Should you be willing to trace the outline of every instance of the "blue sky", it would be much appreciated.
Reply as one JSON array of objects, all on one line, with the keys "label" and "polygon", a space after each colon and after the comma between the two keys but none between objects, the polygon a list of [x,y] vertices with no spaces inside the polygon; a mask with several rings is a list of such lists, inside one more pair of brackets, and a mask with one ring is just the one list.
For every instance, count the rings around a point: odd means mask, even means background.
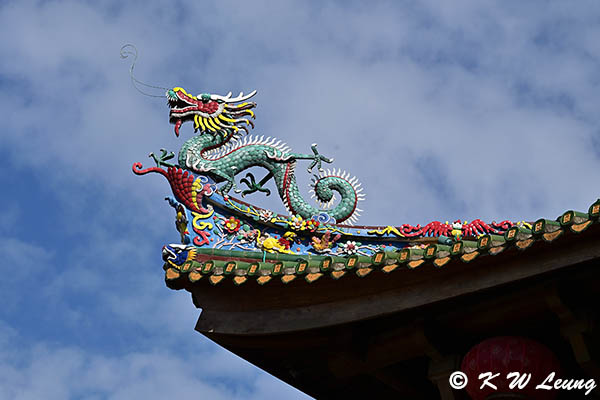
[{"label": "blue sky", "polygon": [[[164,101],[141,96],[130,86],[127,63],[119,58],[119,48],[133,42],[141,52],[136,71],[139,79],[164,87],[182,86],[192,93],[259,90],[255,133],[279,137],[298,152],[306,152],[315,141],[322,153],[359,178],[367,194],[360,223],[383,225],[480,218],[486,220],[554,218],[567,209],[584,210],[599,197],[600,145],[600,2],[497,1],[340,2],[251,1],[138,2],[3,1],[0,6],[1,159],[0,236],[3,275],[0,286],[0,399],[158,399],[195,394],[214,399],[304,398],[302,394],[215,345],[193,330],[198,314],[188,293],[171,291],[164,286],[160,248],[178,240],[171,209],[163,199],[170,189],[162,177],[132,175],[132,162],[148,162],[147,153],[165,147],[176,152],[191,132],[190,124],[175,138]],[[248,200],[283,210],[277,201],[256,196]],[[299,176],[300,183],[308,183],[308,176]]]}]

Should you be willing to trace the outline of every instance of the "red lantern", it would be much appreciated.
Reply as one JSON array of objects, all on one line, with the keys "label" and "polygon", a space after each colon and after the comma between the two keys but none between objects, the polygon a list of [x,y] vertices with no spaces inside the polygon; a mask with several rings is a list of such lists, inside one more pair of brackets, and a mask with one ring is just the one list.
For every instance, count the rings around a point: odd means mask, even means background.
[{"label": "red lantern", "polygon": [[[495,337],[484,341],[473,347],[463,358],[461,369],[468,377],[468,383],[465,390],[473,400],[488,400],[496,398],[509,398],[535,400],[547,400],[554,399],[558,392],[554,390],[535,389],[540,384],[554,371],[556,379],[560,377],[559,363],[553,353],[545,346],[530,339],[519,337]],[[520,377],[526,378],[528,374],[532,374],[529,381],[521,390],[516,385],[512,389],[508,386],[514,379],[507,379],[507,375],[512,372],[518,372]],[[484,381],[479,379],[480,374],[488,372],[499,375],[488,382],[496,386],[496,390],[488,386],[480,388]]]}]

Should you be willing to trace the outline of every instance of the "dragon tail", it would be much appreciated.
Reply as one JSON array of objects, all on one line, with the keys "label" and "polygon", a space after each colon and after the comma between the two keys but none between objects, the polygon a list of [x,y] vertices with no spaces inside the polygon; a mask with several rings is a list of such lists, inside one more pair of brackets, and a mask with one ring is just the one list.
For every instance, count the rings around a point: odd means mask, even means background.
[{"label": "dragon tail", "polygon": [[[351,224],[356,222],[362,210],[357,207],[359,202],[365,199],[360,184],[355,177],[351,177],[347,172],[341,170],[323,171],[313,177],[311,185],[311,197],[316,198],[317,202],[321,204],[322,210],[308,204],[300,194],[294,172],[296,165],[296,161],[285,164],[285,169],[275,175],[280,194],[288,211],[293,215],[299,215],[306,220],[323,212],[335,219],[336,223],[344,222]],[[332,209],[330,209],[335,201],[335,191],[342,197],[339,203]]]}]

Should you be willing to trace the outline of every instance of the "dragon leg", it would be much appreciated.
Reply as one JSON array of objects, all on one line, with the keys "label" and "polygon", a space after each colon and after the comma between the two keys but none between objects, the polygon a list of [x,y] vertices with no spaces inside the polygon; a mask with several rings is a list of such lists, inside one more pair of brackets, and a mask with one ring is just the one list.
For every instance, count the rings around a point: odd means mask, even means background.
[{"label": "dragon leg", "polygon": [[235,182],[234,173],[228,174],[223,171],[213,170],[212,169],[211,173],[223,179],[226,183],[219,189],[220,191],[223,195],[227,195],[232,188],[233,188],[235,192],[240,192],[240,191],[237,187]]},{"label": "dragon leg", "polygon": [[309,173],[316,166],[318,170],[322,172],[323,170],[322,166],[322,162],[331,163],[335,160],[334,159],[325,157],[321,155],[318,151],[316,142],[310,146],[313,153],[312,155],[293,153],[292,154],[293,159],[301,159],[314,160],[307,169]]},{"label": "dragon leg", "polygon": [[242,197],[246,197],[244,196],[258,191],[265,192],[268,197],[271,193],[269,189],[263,186],[274,176],[272,172],[269,172],[260,182],[256,183],[254,175],[249,172],[245,175],[247,176],[239,181],[242,183],[245,183],[249,189],[242,191]]},{"label": "dragon leg", "polygon": [[170,167],[174,166],[174,165],[166,162],[166,161],[171,159],[175,156],[173,152],[167,152],[167,150],[161,147],[160,152],[161,150],[161,156],[156,156],[152,151],[149,155],[150,159],[152,157],[156,164],[159,168],[163,166]]}]

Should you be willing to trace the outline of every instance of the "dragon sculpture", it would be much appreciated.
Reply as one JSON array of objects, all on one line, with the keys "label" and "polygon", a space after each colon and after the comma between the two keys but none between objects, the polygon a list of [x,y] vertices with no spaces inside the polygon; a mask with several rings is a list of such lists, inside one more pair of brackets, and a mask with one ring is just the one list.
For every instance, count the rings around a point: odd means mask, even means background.
[{"label": "dragon sculpture", "polygon": [[[262,167],[268,171],[267,175],[258,183],[250,172],[240,181],[249,186],[248,190],[243,191],[242,195],[261,191],[269,194],[269,190],[263,187],[273,177],[280,197],[290,214],[307,219],[325,212],[337,223],[345,222],[351,224],[357,220],[360,210],[357,205],[364,197],[360,185],[355,178],[342,171],[325,171],[321,164],[334,161],[319,154],[316,143],[311,146],[312,154],[304,154],[291,152],[288,146],[275,139],[248,135],[248,127],[255,128],[252,119],[256,118],[252,109],[256,107],[256,103],[246,101],[255,95],[256,91],[234,97],[229,93],[225,96],[210,94],[200,94],[194,97],[179,86],[167,91],[166,95],[170,109],[169,120],[174,126],[175,135],[179,136],[182,124],[187,121],[193,121],[196,135],[186,141],[180,149],[178,157],[178,167],[199,174],[209,176],[217,183],[224,183],[219,190],[226,198],[231,189],[239,193],[235,180],[235,176],[252,167]],[[297,160],[312,160],[308,169],[309,173],[316,167],[319,172],[312,179],[311,192],[324,209],[320,210],[307,203],[300,194],[295,175]],[[152,155],[158,166],[176,167],[166,162],[175,155],[163,151],[161,156]],[[334,191],[339,193],[341,199],[337,206],[329,210],[334,201]]]},{"label": "dragon sculpture", "polygon": [[[121,48],[121,58],[134,57],[130,70],[132,85],[143,95],[164,99],[165,93],[169,110],[169,120],[177,137],[183,134],[181,127],[190,121],[195,133],[184,141],[177,155],[162,148],[159,154],[149,153],[157,165],[144,168],[140,161],[131,166],[136,175],[159,174],[167,179],[174,197],[164,197],[175,211],[175,224],[181,243],[165,245],[162,251],[167,282],[176,282],[184,273],[192,284],[208,274],[211,284],[216,284],[229,275],[237,286],[253,275],[261,286],[278,274],[284,284],[290,282],[300,273],[310,283],[328,272],[336,280],[353,268],[361,278],[379,265],[386,274],[406,262],[412,269],[434,256],[438,268],[460,253],[466,263],[485,250],[495,255],[504,249],[503,244],[516,240],[523,249],[530,242],[532,225],[524,221],[515,223],[509,220],[487,223],[479,219],[448,222],[433,221],[425,225],[352,226],[359,216],[359,203],[365,197],[356,178],[340,170],[324,170],[322,165],[334,162],[319,153],[315,143],[307,153],[292,152],[288,146],[273,138],[249,134],[254,125],[256,103],[251,101],[257,91],[236,96],[201,93],[193,96],[181,87],[164,87],[147,84],[135,78],[133,71],[137,54],[136,46],[126,45]],[[274,181],[277,193],[290,215],[283,215],[229,196],[231,191],[245,195],[263,191],[268,197],[272,191],[265,186],[270,180]],[[300,194],[296,176],[298,161],[308,160],[308,173],[316,170],[309,188],[321,209],[311,206]],[[267,171],[262,179],[256,179],[252,173],[257,168]]]}]

